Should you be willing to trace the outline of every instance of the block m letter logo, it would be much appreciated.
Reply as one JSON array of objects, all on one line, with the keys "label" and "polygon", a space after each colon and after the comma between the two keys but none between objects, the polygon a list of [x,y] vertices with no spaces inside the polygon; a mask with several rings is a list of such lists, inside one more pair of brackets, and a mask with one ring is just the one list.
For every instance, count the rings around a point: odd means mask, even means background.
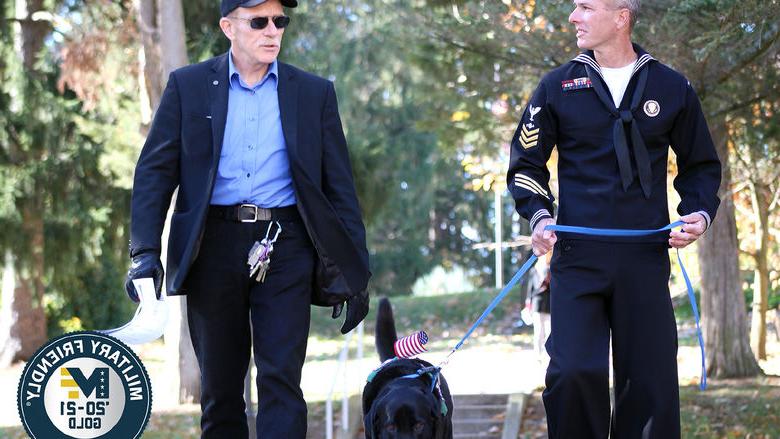
[{"label": "block m letter logo", "polygon": [[89,398],[93,392],[96,392],[96,398],[103,399],[107,399],[109,394],[109,381],[108,368],[95,368],[89,378],[86,377],[80,368],[67,368],[68,371],[71,377],[78,387],[83,393],[85,397]]}]

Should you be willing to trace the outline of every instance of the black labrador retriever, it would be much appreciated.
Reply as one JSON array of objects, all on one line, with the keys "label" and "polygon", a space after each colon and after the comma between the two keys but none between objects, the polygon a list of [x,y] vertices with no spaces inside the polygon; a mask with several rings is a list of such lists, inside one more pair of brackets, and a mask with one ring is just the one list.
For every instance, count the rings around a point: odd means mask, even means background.
[{"label": "black labrador retriever", "polygon": [[395,358],[393,345],[397,338],[392,309],[388,299],[384,298],[379,303],[376,326],[376,347],[383,364],[371,374],[363,391],[362,399],[365,433],[367,439],[413,438],[428,439],[453,439],[452,420],[453,404],[449,389],[445,379],[430,363],[417,359]]}]

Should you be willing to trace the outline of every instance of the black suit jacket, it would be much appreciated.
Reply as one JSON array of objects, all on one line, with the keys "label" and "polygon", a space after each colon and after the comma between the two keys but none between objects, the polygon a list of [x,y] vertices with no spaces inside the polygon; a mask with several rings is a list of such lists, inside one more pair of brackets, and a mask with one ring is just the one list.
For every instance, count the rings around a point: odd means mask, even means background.
[{"label": "black suit jacket", "polygon": [[[174,190],[179,188],[169,234],[167,265],[167,290],[169,295],[187,294],[183,285],[191,265],[198,255],[219,161],[228,107],[228,56],[224,55],[174,71],[170,77],[136,167],[131,208],[131,255],[150,250],[159,252],[166,213]],[[334,305],[354,294],[364,294],[370,277],[364,227],[355,191],[346,143],[338,111],[334,86],[332,82],[279,62],[278,95],[282,124],[298,208],[320,260],[313,299],[316,305]]]}]

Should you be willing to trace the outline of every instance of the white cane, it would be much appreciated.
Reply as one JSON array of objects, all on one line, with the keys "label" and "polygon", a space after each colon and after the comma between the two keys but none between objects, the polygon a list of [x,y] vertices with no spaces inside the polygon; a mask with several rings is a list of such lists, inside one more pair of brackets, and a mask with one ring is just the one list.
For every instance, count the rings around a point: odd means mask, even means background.
[{"label": "white cane", "polygon": [[124,325],[113,329],[99,331],[116,338],[128,344],[138,345],[147,343],[155,340],[162,336],[168,319],[168,308],[163,295],[157,300],[153,278],[143,278],[132,281],[138,294],[140,301],[139,305],[132,319]]}]

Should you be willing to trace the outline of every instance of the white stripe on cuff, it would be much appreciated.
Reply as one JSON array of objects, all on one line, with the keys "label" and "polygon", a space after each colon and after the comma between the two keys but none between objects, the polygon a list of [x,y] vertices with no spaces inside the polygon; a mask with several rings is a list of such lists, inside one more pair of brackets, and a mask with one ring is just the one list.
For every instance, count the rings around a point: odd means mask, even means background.
[{"label": "white stripe on cuff", "polygon": [[538,222],[539,221],[544,218],[552,218],[552,215],[545,209],[540,209],[532,216],[529,222],[531,227],[531,231],[532,233],[535,228],[535,227]]},{"label": "white stripe on cuff", "polygon": [[705,219],[706,224],[705,231],[708,229],[711,223],[711,219],[707,212],[703,210],[698,211],[693,213],[698,213],[702,215]]}]

